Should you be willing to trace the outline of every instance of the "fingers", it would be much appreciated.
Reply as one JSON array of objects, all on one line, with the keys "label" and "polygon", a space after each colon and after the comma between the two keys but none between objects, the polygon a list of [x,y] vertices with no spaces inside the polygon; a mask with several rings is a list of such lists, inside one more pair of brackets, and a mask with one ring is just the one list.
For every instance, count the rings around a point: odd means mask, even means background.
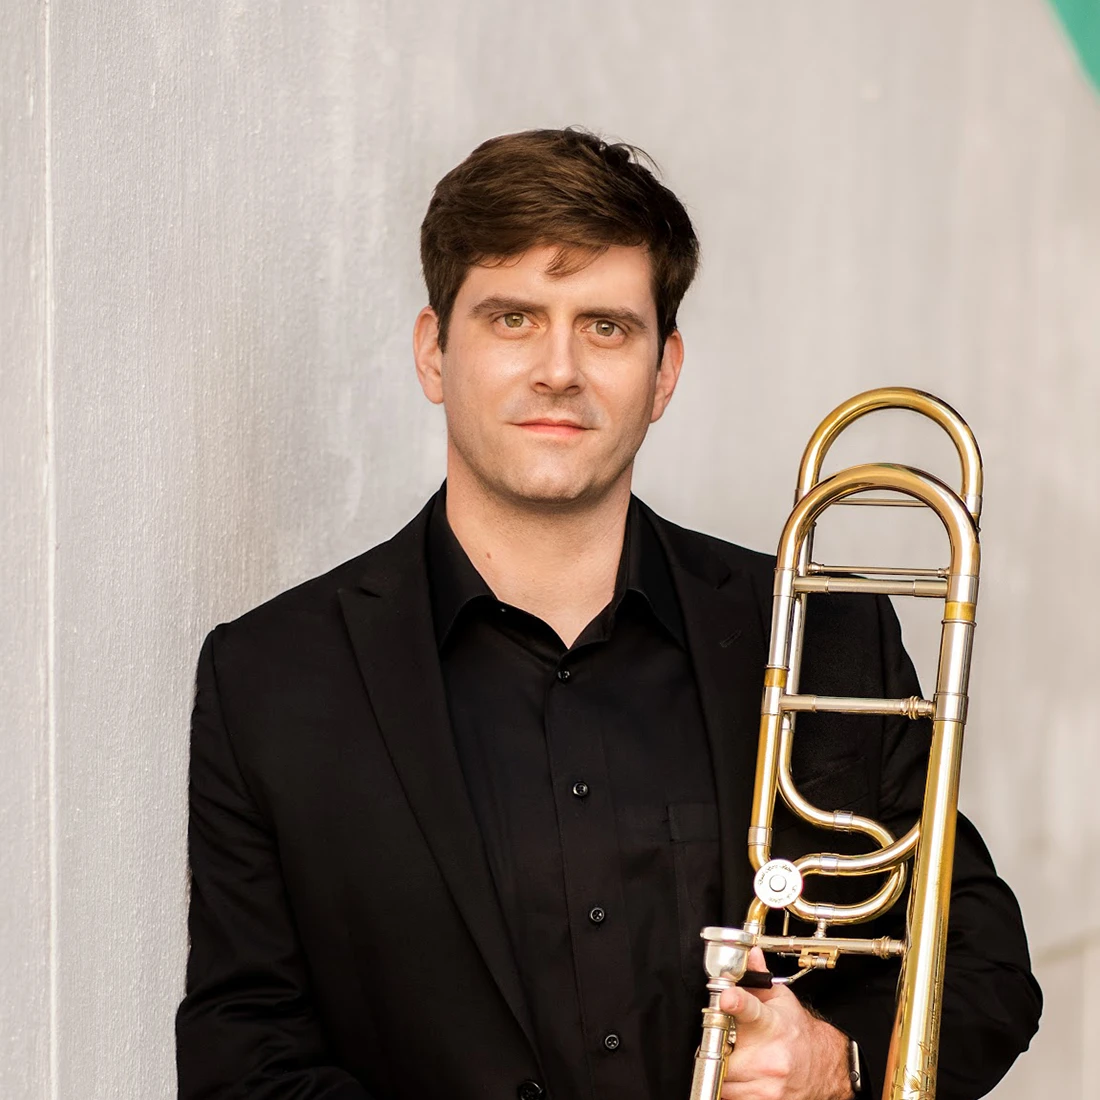
[{"label": "fingers", "polygon": [[737,1082],[727,1079],[719,1094],[721,1100],[756,1100],[761,1094],[751,1081],[743,1082]]}]

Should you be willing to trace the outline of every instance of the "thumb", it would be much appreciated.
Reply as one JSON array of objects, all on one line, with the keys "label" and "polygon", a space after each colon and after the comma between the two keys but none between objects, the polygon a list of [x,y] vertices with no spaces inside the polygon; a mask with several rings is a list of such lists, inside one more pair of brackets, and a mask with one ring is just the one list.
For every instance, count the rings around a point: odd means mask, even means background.
[{"label": "thumb", "polygon": [[[758,990],[735,987],[723,992],[720,1003],[721,1009],[734,1018],[739,1026],[756,1027],[767,1023],[771,1013],[765,1002],[774,994],[771,989]],[[754,971],[767,971],[767,966],[763,953],[759,947],[753,947],[747,961],[747,969]]]},{"label": "thumb", "polygon": [[[756,990],[735,987],[722,993],[720,1001],[721,1010],[734,1019],[739,1028],[744,1027],[752,1029],[768,1026],[774,1015],[774,1010],[764,1003]],[[768,990],[758,991],[767,994]]]}]

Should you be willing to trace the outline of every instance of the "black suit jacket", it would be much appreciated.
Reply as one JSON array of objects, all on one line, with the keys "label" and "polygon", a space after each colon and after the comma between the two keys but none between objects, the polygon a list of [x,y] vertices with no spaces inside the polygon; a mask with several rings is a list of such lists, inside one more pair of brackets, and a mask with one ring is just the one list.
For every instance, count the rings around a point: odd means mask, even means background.
[{"label": "black suit jacket", "polygon": [[[426,508],[392,540],[212,631],[201,652],[192,727],[189,842],[192,877],[187,992],[177,1014],[179,1097],[271,1100],[420,1100],[429,1094],[471,1100],[534,1095],[540,1075],[529,1015],[452,740],[432,626],[425,559]],[[750,808],[773,567],[771,558],[673,525],[650,514],[668,556],[695,668],[717,784],[725,924],[742,924],[753,878],[744,841]],[[1000,1078],[1036,1028],[1040,1004],[1015,899],[997,876],[976,831],[961,820],[956,853],[939,1097],[978,1097]],[[892,719],[803,716],[794,768],[806,796],[821,806],[858,809],[903,830],[919,810],[929,725]],[[816,597],[808,616],[803,688],[823,693],[902,697],[918,692],[895,618],[884,598]],[[833,974],[809,976],[794,989],[861,1045],[874,1097],[880,1089],[893,1010],[896,965],[845,958]],[[842,845],[780,817],[775,845],[780,855]],[[897,914],[867,934],[898,933]],[[829,880],[811,879],[814,897],[824,897]]]}]

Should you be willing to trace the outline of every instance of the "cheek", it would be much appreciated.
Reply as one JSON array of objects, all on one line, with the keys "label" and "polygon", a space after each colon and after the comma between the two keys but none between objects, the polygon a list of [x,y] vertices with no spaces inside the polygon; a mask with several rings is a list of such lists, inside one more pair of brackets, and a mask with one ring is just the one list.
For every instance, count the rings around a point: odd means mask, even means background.
[{"label": "cheek", "polygon": [[500,356],[474,351],[468,351],[460,357],[456,354],[444,363],[442,378],[443,401],[448,420],[454,432],[468,436],[482,433],[501,418],[501,412],[515,386],[515,369]]},{"label": "cheek", "polygon": [[478,389],[475,378],[453,374],[449,378],[445,376],[443,387],[443,402],[446,415],[449,433],[459,439],[474,439],[480,434],[479,423],[484,416],[487,402]]},{"label": "cheek", "polygon": [[633,435],[644,431],[649,422],[656,388],[656,377],[647,370],[643,371],[631,371],[629,377],[619,376],[613,385],[604,390],[605,405],[618,420],[622,433]]}]

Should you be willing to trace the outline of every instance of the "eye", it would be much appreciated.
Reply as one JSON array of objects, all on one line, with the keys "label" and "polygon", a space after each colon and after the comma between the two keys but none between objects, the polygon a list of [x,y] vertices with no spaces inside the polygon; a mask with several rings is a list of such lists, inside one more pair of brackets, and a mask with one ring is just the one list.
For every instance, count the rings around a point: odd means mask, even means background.
[{"label": "eye", "polygon": [[522,327],[524,322],[524,315],[521,313],[509,313],[503,315],[501,319],[506,327],[513,329],[517,329]]},{"label": "eye", "polygon": [[615,336],[619,330],[619,326],[613,322],[606,320],[597,320],[593,325],[593,330],[597,335],[605,338],[609,338]]}]

